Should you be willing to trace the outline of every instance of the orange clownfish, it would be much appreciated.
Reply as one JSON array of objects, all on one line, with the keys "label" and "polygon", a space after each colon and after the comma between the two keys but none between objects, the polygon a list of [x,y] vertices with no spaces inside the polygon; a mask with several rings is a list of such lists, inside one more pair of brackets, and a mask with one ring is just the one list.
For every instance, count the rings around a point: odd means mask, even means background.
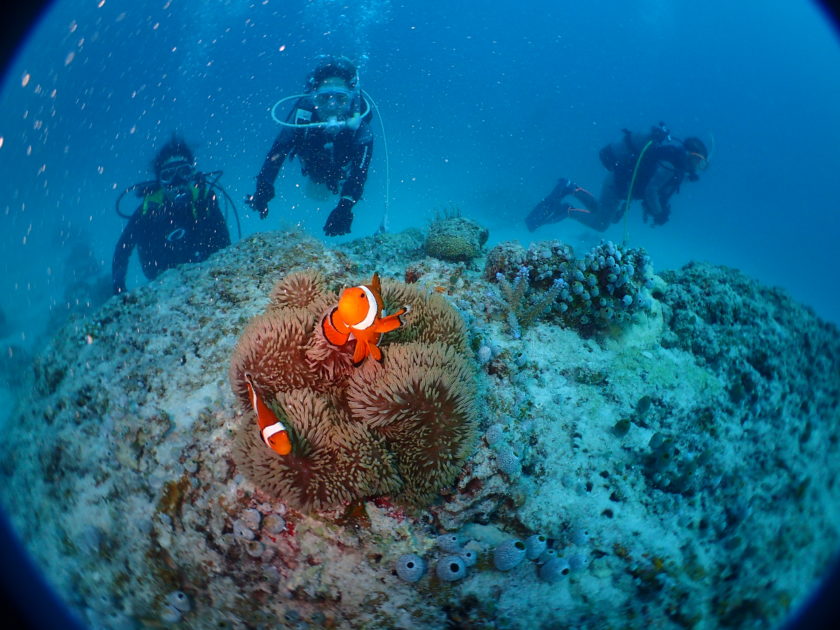
[{"label": "orange clownfish", "polygon": [[370,284],[344,289],[338,301],[338,306],[325,316],[322,322],[322,330],[327,340],[334,345],[340,346],[345,344],[351,339],[357,340],[352,360],[354,365],[359,365],[369,354],[377,361],[382,361],[382,353],[378,345],[382,334],[398,329],[403,324],[401,317],[410,311],[410,306],[405,306],[391,315],[384,316],[383,303],[381,296],[381,287],[378,273],[374,273]]},{"label": "orange clownfish", "polygon": [[245,378],[251,404],[256,415],[262,438],[266,445],[280,455],[288,455],[291,451],[291,440],[287,430],[274,413],[257,394],[251,374],[245,373]]}]

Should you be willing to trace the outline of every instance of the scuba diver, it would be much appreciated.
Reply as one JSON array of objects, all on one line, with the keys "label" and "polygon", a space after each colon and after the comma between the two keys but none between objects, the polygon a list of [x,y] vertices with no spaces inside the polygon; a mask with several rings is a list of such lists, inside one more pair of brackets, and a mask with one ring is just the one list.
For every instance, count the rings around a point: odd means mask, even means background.
[{"label": "scuba diver", "polygon": [[[285,159],[297,156],[301,163],[301,173],[314,183],[324,186],[334,195],[340,195],[337,205],[328,216],[323,229],[327,236],[338,236],[350,233],[353,216],[352,208],[362,196],[372,156],[373,136],[370,128],[371,106],[368,97],[362,95],[356,66],[347,57],[325,57],[307,78],[304,94],[286,97],[272,107],[272,118],[283,126],[269,151],[256,180],[256,191],[245,200],[263,219],[268,216],[268,202],[275,197],[274,183]],[[293,98],[295,102],[285,121],[276,118],[275,111],[279,105]]]},{"label": "scuba diver", "polygon": [[[230,197],[217,183],[222,171],[203,173],[197,171],[193,153],[184,140],[174,135],[158,152],[152,163],[155,180],[136,184],[123,191],[116,202],[117,213],[128,221],[116,245],[112,261],[112,281],[114,294],[126,291],[126,275],[131,254],[136,246],[144,275],[151,280],[165,270],[183,263],[201,262],[211,254],[229,245],[231,241],[225,218],[220,210],[217,193],[222,193],[228,206],[236,210]],[[120,202],[125,194],[133,191],[143,200],[131,216],[120,212]]]},{"label": "scuba diver", "polygon": [[[602,163],[609,172],[602,185],[600,199],[596,200],[592,193],[562,177],[550,194],[534,207],[524,220],[528,229],[532,232],[542,225],[558,222],[570,217],[598,231],[605,231],[611,223],[617,223],[624,215],[633,199],[642,201],[644,222],[651,218],[653,226],[662,225],[668,221],[671,211],[670,198],[679,191],[681,183],[687,177],[689,181],[698,181],[698,170],[705,170],[708,163],[708,152],[704,143],[696,137],[689,137],[682,141],[673,139],[664,124],[660,123],[647,133],[633,133],[623,128],[623,140],[604,146],[599,155]],[[571,195],[584,206],[576,207],[564,198]]]}]

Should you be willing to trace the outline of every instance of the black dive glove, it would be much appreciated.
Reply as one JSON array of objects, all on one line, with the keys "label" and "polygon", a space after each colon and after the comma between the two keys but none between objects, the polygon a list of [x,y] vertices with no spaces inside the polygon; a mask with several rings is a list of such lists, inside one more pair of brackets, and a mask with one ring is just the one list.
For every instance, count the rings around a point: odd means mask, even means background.
[{"label": "black dive glove", "polygon": [[260,219],[265,219],[268,214],[268,202],[275,197],[275,192],[274,187],[270,182],[257,178],[257,185],[255,193],[246,197],[245,202],[259,213]]},{"label": "black dive glove", "polygon": [[654,225],[658,226],[663,225],[669,220],[671,209],[669,204],[663,204],[661,214],[653,217],[653,221]]},{"label": "black dive glove", "polygon": [[671,209],[669,204],[664,204],[661,206],[662,212],[658,214],[650,211],[646,204],[643,204],[643,219],[646,224],[650,218],[653,226],[660,226],[665,224],[669,220]]},{"label": "black dive glove", "polygon": [[323,229],[327,236],[338,236],[346,234],[350,232],[352,222],[353,218],[352,209],[354,202],[346,198],[342,198],[336,207],[329,215]]}]

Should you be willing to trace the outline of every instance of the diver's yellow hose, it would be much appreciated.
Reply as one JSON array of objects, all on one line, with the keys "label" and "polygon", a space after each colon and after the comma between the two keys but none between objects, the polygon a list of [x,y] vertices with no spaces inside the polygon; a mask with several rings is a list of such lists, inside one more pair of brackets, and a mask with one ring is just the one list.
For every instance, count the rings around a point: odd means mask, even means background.
[{"label": "diver's yellow hose", "polygon": [[634,186],[639,166],[642,159],[648,148],[653,142],[652,138],[645,144],[638,157],[635,164],[624,208],[624,245],[626,246],[629,240],[627,219]]}]

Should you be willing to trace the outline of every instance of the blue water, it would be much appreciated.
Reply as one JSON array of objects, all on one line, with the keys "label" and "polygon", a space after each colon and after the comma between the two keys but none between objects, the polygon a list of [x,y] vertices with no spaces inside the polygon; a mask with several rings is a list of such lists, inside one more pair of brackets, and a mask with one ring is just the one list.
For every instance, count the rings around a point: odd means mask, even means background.
[{"label": "blue water", "polygon": [[[559,238],[579,247],[625,236],[622,223],[602,235],[569,220],[528,235],[521,220],[562,175],[596,191],[604,174],[596,153],[624,127],[643,130],[661,119],[679,136],[698,135],[714,148],[710,166],[698,183],[686,183],[673,202],[672,220],[662,228],[644,226],[637,207],[625,226],[632,244],[648,248],[657,269],[673,268],[695,259],[735,266],[766,283],[781,286],[826,319],[840,323],[836,246],[840,233],[840,200],[836,172],[840,142],[840,45],[816,6],[806,2],[767,1],[682,3],[655,0],[560,3],[555,0],[398,3],[386,0],[233,2],[76,2],[58,1],[27,42],[4,80],[0,99],[0,198],[3,212],[0,236],[0,305],[7,319],[0,330],[4,345],[30,347],[79,303],[99,299],[91,277],[107,287],[112,251],[124,223],[113,211],[120,190],[149,176],[148,165],[158,147],[177,129],[194,145],[201,170],[224,169],[222,183],[237,202],[253,190],[253,180],[278,129],[268,114],[277,99],[298,92],[318,53],[342,53],[360,62],[362,86],[375,100],[385,126],[388,153],[379,123],[372,171],[349,239],[374,232],[387,207],[392,231],[423,226],[441,209],[454,207],[490,228],[491,241]],[[279,193],[265,222],[239,203],[243,234],[297,225],[317,235],[332,204],[306,198],[295,163],[278,182]],[[144,282],[134,261],[128,286]]]}]

